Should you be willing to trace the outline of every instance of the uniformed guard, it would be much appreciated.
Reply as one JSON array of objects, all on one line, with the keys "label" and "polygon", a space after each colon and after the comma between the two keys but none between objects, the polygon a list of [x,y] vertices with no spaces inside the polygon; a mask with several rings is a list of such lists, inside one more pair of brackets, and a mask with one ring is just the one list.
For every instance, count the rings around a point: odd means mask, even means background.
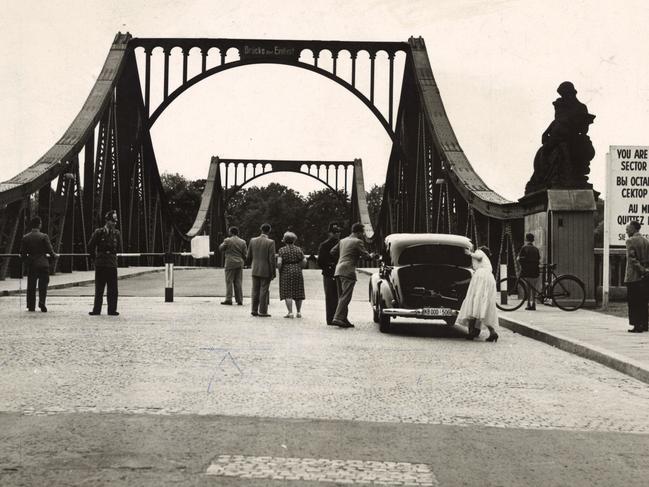
[{"label": "uniformed guard", "polygon": [[38,285],[39,295],[38,305],[42,312],[47,312],[46,301],[47,289],[49,281],[49,270],[50,266],[48,257],[56,257],[48,235],[40,231],[42,222],[40,217],[36,216],[30,220],[30,225],[31,231],[22,238],[20,250],[21,256],[27,265],[27,309],[32,312],[35,311],[36,297],[36,288]]},{"label": "uniformed guard", "polygon": [[118,220],[116,211],[112,210],[105,214],[105,225],[95,230],[88,244],[88,251],[95,264],[95,296],[93,309],[88,315],[100,315],[102,306],[104,287],[107,287],[107,303],[108,315],[115,316],[120,315],[117,311],[118,293],[117,253],[121,252],[121,234],[116,228]]}]

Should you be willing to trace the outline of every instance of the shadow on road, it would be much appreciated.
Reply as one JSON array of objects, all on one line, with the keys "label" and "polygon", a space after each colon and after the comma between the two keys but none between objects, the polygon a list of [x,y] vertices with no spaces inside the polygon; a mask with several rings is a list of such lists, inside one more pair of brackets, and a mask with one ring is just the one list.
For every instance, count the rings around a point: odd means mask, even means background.
[{"label": "shadow on road", "polygon": [[[405,320],[401,321],[397,319],[392,321],[389,335],[393,335],[413,337],[442,338],[464,339],[467,334],[465,328],[458,326],[450,326],[441,321],[439,322]],[[378,324],[377,329],[378,332]]]}]

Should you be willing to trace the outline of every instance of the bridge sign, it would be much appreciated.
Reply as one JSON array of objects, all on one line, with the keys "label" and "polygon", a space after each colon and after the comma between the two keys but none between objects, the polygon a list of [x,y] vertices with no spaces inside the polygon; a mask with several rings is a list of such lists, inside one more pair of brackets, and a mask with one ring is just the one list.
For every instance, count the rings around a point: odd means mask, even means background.
[{"label": "bridge sign", "polygon": [[609,167],[607,171],[606,196],[606,209],[609,225],[608,243],[612,246],[624,246],[626,238],[625,227],[631,220],[637,220],[642,226],[641,232],[645,237],[649,237],[649,146],[611,146],[608,158]]}]

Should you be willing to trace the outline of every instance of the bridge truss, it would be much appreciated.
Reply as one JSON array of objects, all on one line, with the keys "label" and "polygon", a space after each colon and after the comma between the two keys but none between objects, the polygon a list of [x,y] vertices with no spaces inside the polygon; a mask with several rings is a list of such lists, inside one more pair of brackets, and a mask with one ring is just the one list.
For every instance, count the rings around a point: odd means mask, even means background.
[{"label": "bridge truss", "polygon": [[[513,266],[513,247],[522,244],[523,216],[533,210],[505,199],[491,190],[473,170],[451,128],[430,65],[423,38],[412,38],[407,42],[379,42],[216,39],[148,39],[117,33],[102,70],[83,107],[60,140],[34,164],[0,185],[0,253],[16,252],[30,217],[40,215],[58,253],[84,253],[92,229],[102,224],[102,215],[110,209],[118,210],[125,250],[129,252],[160,252],[183,250],[193,236],[207,232],[214,238],[223,231],[225,203],[234,190],[268,172],[293,171],[315,178],[334,190],[339,188],[338,182],[328,177],[333,166],[335,177],[351,169],[351,196],[354,219],[366,223],[373,246],[380,247],[384,236],[396,232],[437,232],[469,235],[477,246],[485,244]],[[336,82],[363,103],[383,126],[392,144],[379,220],[370,223],[366,203],[361,161],[268,161],[212,158],[207,185],[195,223],[188,233],[180,232],[169,215],[167,199],[163,191],[150,132],[152,126],[170,104],[197,83],[221,72],[250,64],[279,64],[304,69]],[[182,81],[173,89],[170,84],[171,54],[182,54]],[[88,263],[84,257],[62,257],[55,267],[60,270],[87,269]],[[5,258],[0,265],[0,278],[19,271],[19,263]],[[398,98],[396,94],[395,57],[405,58]],[[164,61],[162,73],[153,73],[150,59],[160,50]],[[160,103],[153,103],[152,90],[156,76],[161,76],[162,95]],[[200,54],[201,71],[190,75],[188,59]],[[144,67],[139,70],[135,52],[144,53]],[[387,75],[387,83],[376,83],[379,72]],[[332,61],[326,70],[320,60],[325,55]],[[358,82],[360,75],[370,80],[363,89]],[[367,73],[361,70],[360,58],[365,57]],[[385,86],[388,94],[376,91]]]}]

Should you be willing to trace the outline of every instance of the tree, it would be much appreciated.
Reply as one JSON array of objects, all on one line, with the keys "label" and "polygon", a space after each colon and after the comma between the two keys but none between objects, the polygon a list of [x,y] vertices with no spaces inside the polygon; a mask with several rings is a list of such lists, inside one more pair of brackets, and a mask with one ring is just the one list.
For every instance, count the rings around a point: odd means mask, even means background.
[{"label": "tree", "polygon": [[228,226],[233,225],[239,227],[242,238],[249,239],[259,234],[259,228],[264,223],[269,223],[272,227],[271,238],[275,238],[278,248],[285,230],[290,230],[296,233],[300,239],[304,234],[305,220],[305,201],[297,192],[277,183],[272,183],[265,187],[261,188],[255,186],[238,190],[227,203],[226,218]]},{"label": "tree", "polygon": [[384,184],[380,185],[374,185],[366,194],[368,209],[372,225],[376,227],[378,223],[379,215],[382,202],[384,189]]},{"label": "tree", "polygon": [[307,196],[305,204],[306,208],[305,219],[305,231],[301,240],[305,253],[313,254],[317,253],[320,242],[323,241],[327,233],[329,223],[334,222],[338,223],[344,231],[349,229],[350,225],[349,217],[351,212],[351,204],[344,191],[333,192],[329,189],[324,189],[312,192]]},{"label": "tree", "polygon": [[163,189],[169,202],[169,210],[172,220],[182,232],[187,232],[192,226],[197,215],[203,191],[206,183],[206,179],[201,179],[193,181],[189,181],[180,174],[162,173],[161,180]]}]

